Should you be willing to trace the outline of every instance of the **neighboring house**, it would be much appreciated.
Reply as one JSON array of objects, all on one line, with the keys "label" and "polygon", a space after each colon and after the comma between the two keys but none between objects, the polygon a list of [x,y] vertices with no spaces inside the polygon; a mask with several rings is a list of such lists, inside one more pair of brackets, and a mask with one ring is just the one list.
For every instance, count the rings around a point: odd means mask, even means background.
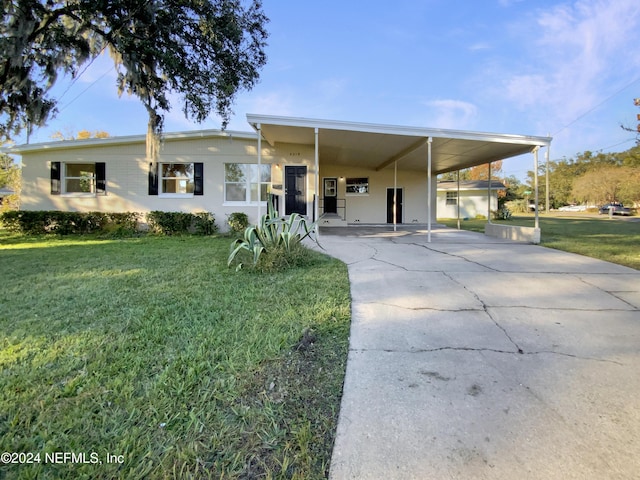
[{"label": "neighboring house", "polygon": [[490,210],[495,211],[498,207],[498,190],[506,190],[506,186],[502,183],[498,181],[492,181],[489,196],[489,182],[486,180],[477,180],[475,181],[460,181],[459,198],[458,195],[458,183],[455,181],[444,181],[438,182],[437,191],[437,214],[438,218],[459,218],[474,218],[479,215],[481,215],[487,218],[489,209],[489,200],[491,205]]},{"label": "neighboring house", "polygon": [[21,208],[26,210],[123,211],[146,212],[154,210],[195,212],[211,211],[222,228],[226,228],[226,216],[233,212],[246,212],[253,223],[265,212],[268,195],[276,200],[280,214],[300,213],[312,219],[320,218],[320,225],[403,223],[430,224],[436,217],[436,174],[523,154],[550,143],[551,138],[493,134],[258,115],[246,115],[253,132],[241,132],[209,130],[164,134],[157,163],[152,165],[145,156],[145,135],[30,144],[11,148],[6,152],[21,155],[23,164]]},{"label": "neighboring house", "polygon": [[6,197],[10,196],[15,194],[15,191],[7,187],[1,187],[0,190],[0,204],[1,206],[4,202]]}]

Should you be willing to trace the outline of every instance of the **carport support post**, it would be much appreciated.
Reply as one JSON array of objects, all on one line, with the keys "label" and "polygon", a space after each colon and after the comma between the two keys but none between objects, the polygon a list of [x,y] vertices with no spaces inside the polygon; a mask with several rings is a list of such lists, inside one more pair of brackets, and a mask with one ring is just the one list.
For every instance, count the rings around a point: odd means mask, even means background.
[{"label": "carport support post", "polygon": [[[260,182],[261,176],[261,133],[261,125],[259,122],[256,127],[257,133],[257,147],[258,153],[257,157],[258,165],[258,182]],[[258,195],[257,210],[258,218],[257,223],[259,223],[261,216],[261,192],[260,183],[258,183]]]},{"label": "carport support post", "polygon": [[548,215],[550,207],[549,208],[550,200],[550,191],[549,166],[550,144],[548,144],[545,152],[546,168],[546,189],[545,193],[546,197],[545,202],[545,211]]},{"label": "carport support post", "polygon": [[487,223],[491,224],[491,171],[491,162],[489,162],[488,165],[488,183],[487,194],[488,208]]},{"label": "carport support post", "polygon": [[538,156],[539,146],[536,146],[533,151],[534,155],[534,185],[535,193],[534,191],[535,197],[535,219],[534,228],[539,229],[539,194],[538,187],[539,189],[538,180]]},{"label": "carport support post", "polygon": [[[319,192],[319,187],[320,183],[319,178],[319,131],[317,127],[314,129],[314,133],[315,149],[314,153],[315,167],[315,192],[314,213],[314,221],[319,222],[319,199],[320,201]],[[319,228],[317,223],[315,229],[316,238],[319,239]]]},{"label": "carport support post", "polygon": [[460,218],[460,170],[458,170],[457,173],[457,197],[456,201],[457,209],[457,229],[459,230],[461,229]]},{"label": "carport support post", "polygon": [[394,232],[398,231],[397,230],[396,211],[397,213],[397,159],[394,163],[394,182],[393,205],[393,218]]},{"label": "carport support post", "polygon": [[431,203],[432,179],[432,137],[428,137],[428,143],[427,176],[428,180],[427,191],[428,196],[427,203],[428,210],[427,215],[428,237],[427,236],[428,243],[431,243],[431,224],[432,220],[431,209],[432,207]]}]

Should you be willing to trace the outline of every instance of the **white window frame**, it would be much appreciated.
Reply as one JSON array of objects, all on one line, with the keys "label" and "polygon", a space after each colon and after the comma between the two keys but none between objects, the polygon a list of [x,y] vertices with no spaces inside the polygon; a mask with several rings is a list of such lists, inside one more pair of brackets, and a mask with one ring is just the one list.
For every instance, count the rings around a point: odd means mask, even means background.
[{"label": "white window frame", "polygon": [[446,191],[445,194],[446,194],[445,199],[445,205],[450,206],[457,206],[458,204],[458,192],[456,191]]},{"label": "white window frame", "polygon": [[[158,196],[166,198],[193,198],[195,189],[195,166],[193,162],[160,162],[158,166]],[[194,191],[190,192],[164,192],[164,179],[182,180],[189,181],[193,184]],[[191,169],[192,173],[191,177],[187,176],[175,177],[167,177],[163,176],[163,166],[166,165],[191,165]]]},{"label": "white window frame", "polygon": [[[263,181],[259,171],[257,163],[228,162],[224,164],[224,189],[223,193],[224,197],[223,206],[255,206],[260,205],[267,206],[268,195],[271,190],[272,181],[271,180],[271,164],[261,163],[261,168],[269,168],[269,181]],[[227,165],[242,165],[246,168],[250,168],[250,172],[243,172],[245,177],[243,182],[235,182],[227,181]],[[245,200],[227,200],[227,184],[244,184],[245,194]],[[251,200],[252,188],[255,184],[259,195],[262,190],[262,186],[266,186],[267,199],[261,200]],[[258,181],[253,181],[256,177]]]},{"label": "white window frame", "polygon": [[[370,192],[370,182],[369,177],[348,177],[345,181],[346,196],[368,196]],[[355,180],[363,180],[363,179],[367,181],[365,183],[359,182],[363,185],[366,185],[366,192],[349,192],[349,185],[355,185]]]},{"label": "white window frame", "polygon": [[[93,197],[97,196],[97,185],[96,162],[62,162],[62,169],[60,191],[61,195],[69,197]],[[90,177],[82,176],[67,176],[68,165],[91,165],[93,168],[93,173]],[[90,192],[74,191],[67,191],[67,180],[76,180],[81,181],[88,179],[90,182]]]}]

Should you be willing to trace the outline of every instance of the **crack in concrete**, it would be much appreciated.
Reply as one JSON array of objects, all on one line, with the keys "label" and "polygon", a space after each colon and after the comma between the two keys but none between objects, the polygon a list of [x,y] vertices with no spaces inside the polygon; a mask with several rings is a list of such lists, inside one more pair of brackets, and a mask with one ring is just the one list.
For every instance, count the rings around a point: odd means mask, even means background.
[{"label": "crack in concrete", "polygon": [[477,293],[471,290],[465,285],[459,282],[454,278],[450,275],[443,271],[442,273],[453,282],[457,283],[459,285],[465,290],[469,292],[482,306],[485,313],[491,320],[504,334],[509,341],[516,347],[517,353],[521,354],[524,353],[521,347],[517,343],[509,334],[505,328],[493,317],[489,311],[489,307],[485,303],[479,296]]},{"label": "crack in concrete", "polygon": [[409,307],[392,303],[372,301],[368,302],[360,301],[358,302],[362,304],[373,305],[378,305],[399,308],[404,310],[415,311],[426,311],[449,312],[465,312],[474,311],[481,312],[485,310],[482,308],[463,308],[453,309],[430,307]]},{"label": "crack in concrete", "polygon": [[[612,296],[618,300],[630,306],[635,311],[640,310],[637,306],[618,296],[616,293],[635,293],[634,290],[625,291],[627,290],[617,290],[613,291],[607,290],[595,284],[589,282],[580,276],[576,276],[576,278],[586,285],[593,287],[597,289],[602,292]],[[626,309],[621,311],[627,311]]]},{"label": "crack in concrete", "polygon": [[[582,312],[586,311],[593,312],[629,312],[637,310],[636,307],[632,310],[620,308],[621,309],[607,308],[600,309],[588,308],[547,307],[541,306],[519,305],[486,305],[480,301],[484,308],[469,308],[451,309],[428,307],[409,307],[397,304],[373,301],[358,301],[363,304],[387,306],[412,311],[431,311],[454,312],[479,311],[487,311],[487,309],[509,309],[514,308],[530,310],[566,311],[569,312]],[[487,312],[490,317],[491,315]]]},{"label": "crack in concrete", "polygon": [[408,272],[410,270],[403,266],[395,264],[394,263],[379,259],[374,256],[374,257],[369,258],[372,260],[378,262],[395,267],[403,270]]},{"label": "crack in concrete", "polygon": [[545,350],[537,351],[521,351],[523,350],[514,351],[477,347],[453,347],[447,346],[428,349],[412,349],[408,350],[392,349],[385,349],[375,348],[371,349],[361,348],[349,349],[349,352],[362,353],[370,352],[401,353],[431,353],[443,351],[481,352],[488,352],[513,355],[540,355],[544,354],[561,356],[573,358],[580,360],[584,360],[615,364],[619,366],[625,366],[625,364],[614,360],[592,357],[587,357],[561,352]]},{"label": "crack in concrete", "polygon": [[[494,272],[498,272],[500,271],[492,267],[469,259],[463,256],[454,254],[449,252],[443,251],[437,249],[423,244],[417,243],[401,243],[405,244],[417,246],[433,252],[438,253],[455,258],[463,260],[474,265],[482,267]],[[396,244],[400,244],[400,242],[392,242]]]}]

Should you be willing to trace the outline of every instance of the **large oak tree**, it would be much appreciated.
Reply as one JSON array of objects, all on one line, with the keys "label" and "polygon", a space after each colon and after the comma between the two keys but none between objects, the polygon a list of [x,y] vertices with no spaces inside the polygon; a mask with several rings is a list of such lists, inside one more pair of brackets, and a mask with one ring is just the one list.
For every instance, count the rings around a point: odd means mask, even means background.
[{"label": "large oak tree", "polygon": [[[253,88],[259,77],[259,71],[266,62],[265,50],[267,34],[265,26],[268,21],[259,0],[96,0],[0,0],[2,4],[2,22],[0,26],[0,138],[7,138],[25,128],[42,125],[56,113],[56,99],[50,96],[50,91],[61,73],[77,76],[85,64],[108,49],[118,70],[117,87],[120,93],[126,92],[138,97],[149,114],[148,139],[157,139],[162,130],[163,114],[170,110],[169,95],[178,93],[186,117],[201,122],[212,113],[219,114],[225,128],[232,113],[231,107],[238,91]],[[157,143],[148,141],[148,147]],[[153,147],[149,153],[154,159]]]}]

